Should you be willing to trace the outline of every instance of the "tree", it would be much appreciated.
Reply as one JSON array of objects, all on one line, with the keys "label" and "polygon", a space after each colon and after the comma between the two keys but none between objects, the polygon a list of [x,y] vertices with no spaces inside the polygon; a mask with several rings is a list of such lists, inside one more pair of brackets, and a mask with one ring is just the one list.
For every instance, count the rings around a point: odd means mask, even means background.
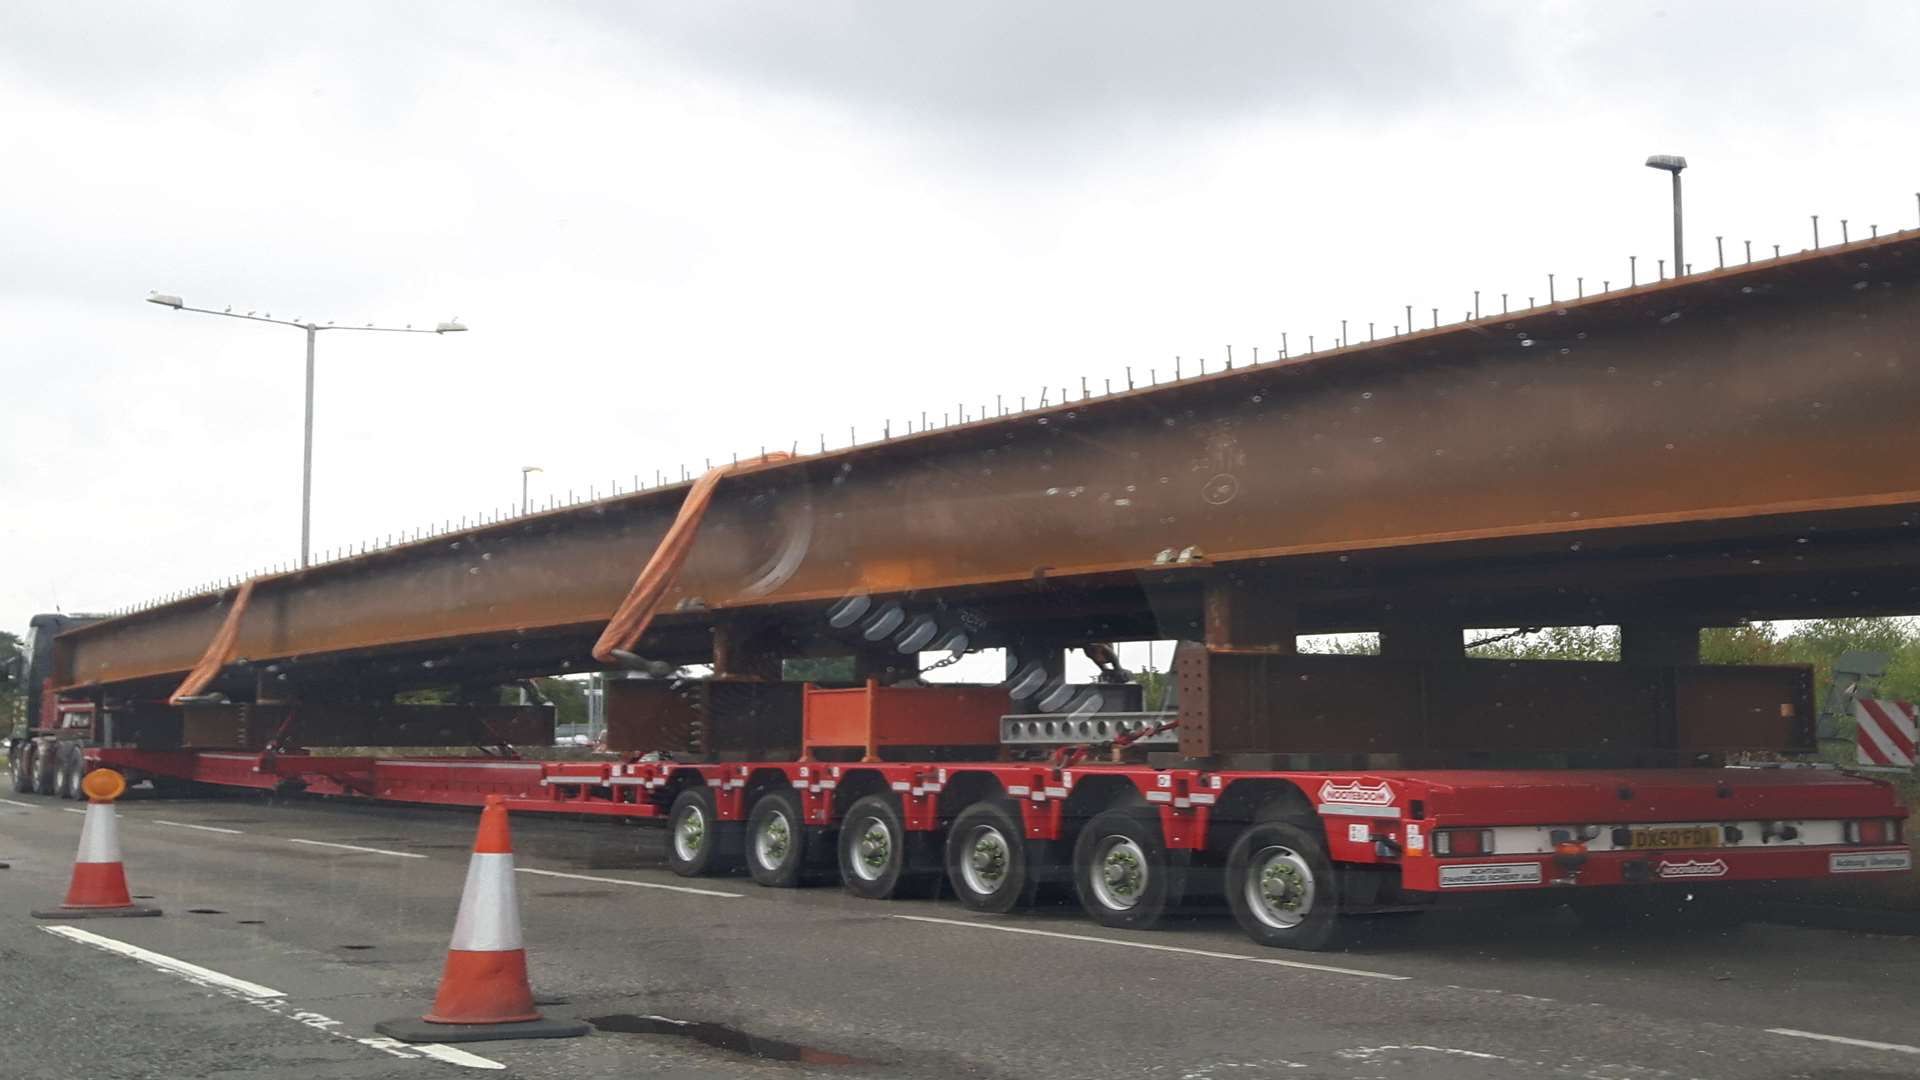
[{"label": "tree", "polygon": [[[0,727],[11,733],[21,725],[26,697],[24,681],[26,677],[24,648],[21,639],[11,632],[0,631]],[[17,665],[19,672],[19,678],[10,677]]]}]

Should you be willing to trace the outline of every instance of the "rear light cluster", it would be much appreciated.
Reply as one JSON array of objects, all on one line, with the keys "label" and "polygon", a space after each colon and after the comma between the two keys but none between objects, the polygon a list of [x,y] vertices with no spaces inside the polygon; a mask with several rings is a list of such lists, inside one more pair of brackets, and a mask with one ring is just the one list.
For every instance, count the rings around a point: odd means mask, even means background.
[{"label": "rear light cluster", "polygon": [[1478,829],[1444,829],[1434,832],[1434,853],[1439,856],[1479,856],[1494,854],[1494,834],[1492,830]]},{"label": "rear light cluster", "polygon": [[1844,822],[1843,827],[1843,839],[1847,844],[1866,845],[1896,844],[1901,842],[1903,833],[1901,819],[1867,819]]}]

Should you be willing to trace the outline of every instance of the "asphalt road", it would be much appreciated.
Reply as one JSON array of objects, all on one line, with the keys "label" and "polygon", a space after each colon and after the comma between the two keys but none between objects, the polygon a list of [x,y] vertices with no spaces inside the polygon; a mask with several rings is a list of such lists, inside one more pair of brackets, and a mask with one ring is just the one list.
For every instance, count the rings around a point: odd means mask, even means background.
[{"label": "asphalt road", "polygon": [[[0,809],[0,965],[0,1077],[64,1078],[631,1077],[1145,1077],[1191,1080],[1350,1078],[1866,1078],[1920,1076],[1920,939],[1762,925],[1702,936],[1625,936],[1588,930],[1563,911],[1438,914],[1377,920],[1351,950],[1323,955],[1258,949],[1225,917],[1195,917],[1153,934],[1104,930],[1069,908],[983,919],[948,901],[864,902],[833,887],[765,891],[743,878],[684,881],[661,868],[659,831],[615,823],[514,818],[518,882],[535,989],[548,1015],[602,1021],[587,1038],[418,1049],[375,1038],[377,1020],[419,1013],[432,998],[460,893],[473,813],[307,801],[129,799],[120,805],[120,833],[133,890],[166,909],[163,918],[46,923],[27,913],[62,896],[81,822],[75,803],[12,796]],[[659,1020],[712,1024],[713,1046]],[[211,976],[164,967],[169,960],[198,965]],[[748,1053],[727,1031],[758,1039]]]}]

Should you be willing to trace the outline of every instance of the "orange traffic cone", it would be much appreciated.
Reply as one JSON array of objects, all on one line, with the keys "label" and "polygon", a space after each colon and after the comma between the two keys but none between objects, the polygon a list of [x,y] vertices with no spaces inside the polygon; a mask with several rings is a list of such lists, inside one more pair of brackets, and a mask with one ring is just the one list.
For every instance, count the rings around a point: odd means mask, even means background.
[{"label": "orange traffic cone", "polygon": [[508,816],[502,796],[489,796],[483,809],[443,974],[433,1006],[423,1017],[382,1021],[374,1029],[389,1037],[412,1042],[451,1042],[579,1036],[591,1030],[588,1024],[545,1019],[535,1008],[528,979],[517,904]]},{"label": "orange traffic cone", "polygon": [[159,908],[133,903],[127,884],[117,834],[117,824],[113,801],[124,792],[127,783],[117,771],[102,768],[87,773],[81,785],[89,800],[68,893],[60,908],[32,910],[33,917],[49,919],[155,916],[162,914]]}]

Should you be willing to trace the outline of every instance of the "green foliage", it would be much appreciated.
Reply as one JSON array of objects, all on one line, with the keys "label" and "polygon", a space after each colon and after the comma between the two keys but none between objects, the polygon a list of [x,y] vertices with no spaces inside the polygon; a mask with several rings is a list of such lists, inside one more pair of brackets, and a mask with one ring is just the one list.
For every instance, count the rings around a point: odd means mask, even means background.
[{"label": "green foliage", "polygon": [[1146,711],[1157,711],[1163,708],[1169,693],[1171,681],[1170,674],[1148,669],[1132,673],[1135,680],[1142,686],[1143,706]]},{"label": "green foliage", "polygon": [[537,678],[535,682],[542,696],[556,707],[556,726],[585,725],[588,720],[587,691],[588,687],[583,680],[556,678]]},{"label": "green foliage", "polygon": [[[10,632],[0,631],[0,731],[13,732],[17,727],[24,731],[24,711],[26,696],[24,683],[24,647],[20,637]],[[16,680],[6,676],[17,660],[21,669],[21,680]]]},{"label": "green foliage", "polygon": [[1485,659],[1527,659],[1609,661],[1619,659],[1619,636],[1617,628],[1609,626],[1556,626],[1545,628],[1536,633],[1490,640],[1505,632],[1483,632],[1469,641],[1488,641],[1483,646],[1467,645],[1467,656]]},{"label": "green foliage", "polygon": [[854,656],[837,656],[833,657],[810,657],[784,659],[782,665],[782,676],[785,681],[846,684],[854,682],[855,676]]}]

